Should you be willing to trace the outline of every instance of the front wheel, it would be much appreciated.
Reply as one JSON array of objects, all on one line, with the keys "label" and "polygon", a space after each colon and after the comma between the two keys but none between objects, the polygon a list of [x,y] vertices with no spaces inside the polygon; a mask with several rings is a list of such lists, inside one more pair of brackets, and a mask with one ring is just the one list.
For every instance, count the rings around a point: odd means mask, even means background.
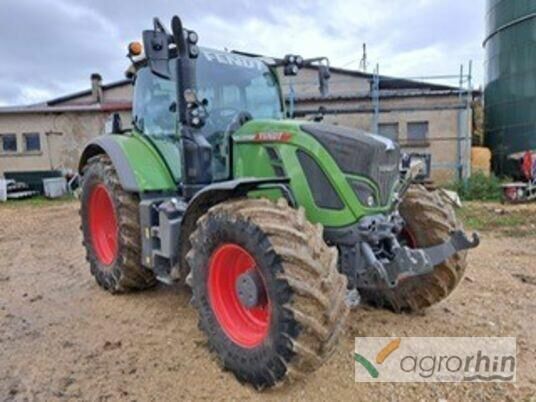
[{"label": "front wheel", "polygon": [[[397,312],[410,311],[418,311],[429,307],[441,301],[451,294],[462,278],[466,267],[467,251],[461,251],[435,267],[431,273],[407,278],[401,281],[395,289],[382,290],[358,289],[365,302],[378,307],[386,307]],[[452,231],[463,228],[461,224],[457,219],[453,207],[442,198],[438,191],[428,191],[423,185],[413,185],[407,192],[400,208],[400,213],[406,224],[401,237],[401,243],[411,248],[425,248],[440,244],[448,240]]]},{"label": "front wheel", "polygon": [[258,389],[273,386],[287,379],[299,378],[318,368],[333,352],[343,328],[348,311],[345,301],[346,278],[337,271],[337,251],[323,243],[321,227],[313,225],[306,220],[303,210],[294,210],[282,202],[277,204],[261,199],[241,199],[222,203],[214,207],[200,219],[197,230],[191,236],[192,247],[187,257],[191,269],[194,303],[198,311],[200,327],[207,335],[210,346],[218,356],[224,367],[233,372],[239,380],[250,383]]}]

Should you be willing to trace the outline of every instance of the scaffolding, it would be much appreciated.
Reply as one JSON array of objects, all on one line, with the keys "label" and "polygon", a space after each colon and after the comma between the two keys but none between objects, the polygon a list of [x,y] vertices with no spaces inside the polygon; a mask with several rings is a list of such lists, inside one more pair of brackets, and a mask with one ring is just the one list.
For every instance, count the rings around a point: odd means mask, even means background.
[{"label": "scaffolding", "polygon": [[[472,72],[472,62],[469,61],[467,71],[461,64],[458,74],[435,75],[425,76],[394,77],[382,76],[380,72],[380,65],[376,64],[372,74],[368,74],[369,78],[369,91],[350,90],[355,83],[355,78],[332,80],[334,84],[348,84],[348,97],[369,98],[372,106],[370,109],[359,108],[327,109],[323,112],[329,114],[362,113],[371,114],[371,124],[368,130],[374,133],[379,133],[380,117],[382,113],[411,111],[416,110],[435,110],[444,109],[444,107],[434,107],[402,108],[382,107],[382,99],[389,91],[382,90],[382,83],[393,81],[417,81],[421,84],[426,83],[443,85],[451,87],[450,92],[458,95],[458,104],[451,106],[451,109],[457,110],[457,128],[455,136],[436,136],[428,141],[456,141],[456,163],[432,163],[432,168],[455,170],[457,179],[465,180],[471,176],[471,128],[472,124],[471,113],[473,97]],[[317,83],[306,81],[291,81],[286,84],[288,88],[288,100],[290,117],[295,117],[296,104],[303,92],[312,92],[313,88],[316,89]],[[312,110],[305,114],[314,114]],[[334,94],[335,98],[342,94]],[[302,109],[301,114],[305,113]]]},{"label": "scaffolding", "polygon": [[[456,170],[456,176],[458,180],[467,180],[471,174],[471,134],[470,125],[473,89],[472,82],[472,61],[470,60],[468,64],[468,72],[464,74],[464,65],[460,64],[459,74],[427,76],[401,77],[382,77],[379,72],[379,65],[377,64],[371,79],[371,100],[374,112],[371,130],[374,133],[379,133],[379,118],[381,111],[381,107],[380,103],[381,97],[380,82],[399,80],[428,82],[433,81],[457,81],[458,86],[455,90],[458,94],[459,103],[458,108],[456,138],[450,140],[456,140],[456,161],[455,165],[447,164],[435,164],[433,167],[447,168]],[[445,140],[445,138],[437,138],[434,140]]]}]

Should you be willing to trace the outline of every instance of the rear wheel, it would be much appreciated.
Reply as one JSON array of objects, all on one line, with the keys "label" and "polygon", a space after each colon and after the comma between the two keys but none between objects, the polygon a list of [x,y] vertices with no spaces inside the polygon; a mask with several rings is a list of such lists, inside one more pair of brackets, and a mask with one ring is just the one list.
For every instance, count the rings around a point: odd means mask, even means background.
[{"label": "rear wheel", "polygon": [[[364,301],[375,306],[388,308],[397,312],[422,310],[435,304],[446,298],[458,284],[463,276],[466,266],[467,251],[463,251],[456,254],[438,266],[429,274],[407,278],[401,281],[396,288],[392,289],[375,291],[368,289],[358,289]],[[400,239],[401,243],[411,248],[422,248],[434,246],[449,240],[451,231],[462,228],[461,223],[457,220],[453,207],[445,201],[437,191],[431,192],[421,185],[412,185],[406,194],[400,208],[400,212],[406,223]]]},{"label": "rear wheel", "polygon": [[99,155],[90,159],[84,168],[82,182],[81,208],[80,212],[82,221],[83,243],[86,250],[86,258],[90,265],[91,272],[100,286],[113,293],[144,289],[152,286],[157,282],[152,272],[141,265],[141,231],[139,221],[138,200],[136,196],[126,192],[122,189],[112,163],[106,155]]},{"label": "rear wheel", "polygon": [[192,247],[187,257],[191,269],[194,300],[199,316],[200,327],[207,335],[210,347],[216,353],[224,367],[232,371],[239,380],[250,383],[257,388],[273,386],[287,379],[299,378],[318,368],[333,352],[343,328],[348,310],[345,304],[346,278],[337,271],[337,252],[325,244],[322,238],[322,228],[307,222],[303,210],[294,210],[282,202],[275,204],[267,200],[241,199],[222,203],[212,208],[200,219],[197,229],[191,236]]}]

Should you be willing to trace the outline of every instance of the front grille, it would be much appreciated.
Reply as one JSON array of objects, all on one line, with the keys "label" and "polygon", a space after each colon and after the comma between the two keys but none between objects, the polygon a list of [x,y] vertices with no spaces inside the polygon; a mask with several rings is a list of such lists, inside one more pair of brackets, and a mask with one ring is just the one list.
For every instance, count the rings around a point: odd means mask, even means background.
[{"label": "front grille", "polygon": [[370,168],[370,178],[378,185],[380,192],[382,205],[386,205],[389,201],[389,198],[392,190],[399,178],[399,164],[400,152],[398,147],[396,151],[389,151],[381,153],[380,154]]},{"label": "front grille", "polygon": [[379,187],[381,205],[388,204],[392,189],[399,177],[399,170],[398,165],[400,157],[400,150],[397,144],[378,136],[367,133],[361,130],[323,124],[303,124],[300,129],[310,134],[326,148],[344,173],[367,177]]}]

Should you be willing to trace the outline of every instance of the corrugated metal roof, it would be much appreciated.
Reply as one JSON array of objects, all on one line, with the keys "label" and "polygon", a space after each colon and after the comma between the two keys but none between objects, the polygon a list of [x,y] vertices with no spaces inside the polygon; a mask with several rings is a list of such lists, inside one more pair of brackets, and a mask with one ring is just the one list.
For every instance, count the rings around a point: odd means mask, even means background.
[{"label": "corrugated metal roof", "polygon": [[[460,91],[456,89],[438,90],[422,89],[391,89],[387,90],[380,90],[380,99],[393,98],[416,97],[433,97],[444,96],[459,95]],[[303,96],[297,96],[294,100],[303,102],[312,101],[341,101],[364,100],[370,100],[371,98],[370,92],[353,93],[349,92],[347,93],[340,93],[323,97],[319,95]],[[477,96],[481,94],[481,92],[476,90],[470,92],[472,96]],[[466,90],[461,92],[466,93]]]},{"label": "corrugated metal roof", "polygon": [[[379,75],[380,89],[419,89],[442,90],[450,90],[457,89],[457,87],[427,82],[388,76],[383,75]],[[375,75],[357,70],[352,70],[344,68],[330,66],[331,72],[337,73],[354,77],[358,77],[371,81]],[[267,57],[262,55],[247,52],[235,51],[231,52],[251,57]],[[307,66],[308,69],[318,70],[317,66]],[[268,56],[268,58],[279,61],[283,60],[280,58],[276,58]]]},{"label": "corrugated metal roof", "polygon": [[[86,96],[91,95],[91,89],[88,89],[63,96],[50,100],[46,102],[49,106],[53,106],[63,102],[69,101],[77,98]],[[131,84],[131,79],[123,79],[118,81],[107,84],[102,85],[102,89],[105,90],[111,89],[122,86]]]}]

